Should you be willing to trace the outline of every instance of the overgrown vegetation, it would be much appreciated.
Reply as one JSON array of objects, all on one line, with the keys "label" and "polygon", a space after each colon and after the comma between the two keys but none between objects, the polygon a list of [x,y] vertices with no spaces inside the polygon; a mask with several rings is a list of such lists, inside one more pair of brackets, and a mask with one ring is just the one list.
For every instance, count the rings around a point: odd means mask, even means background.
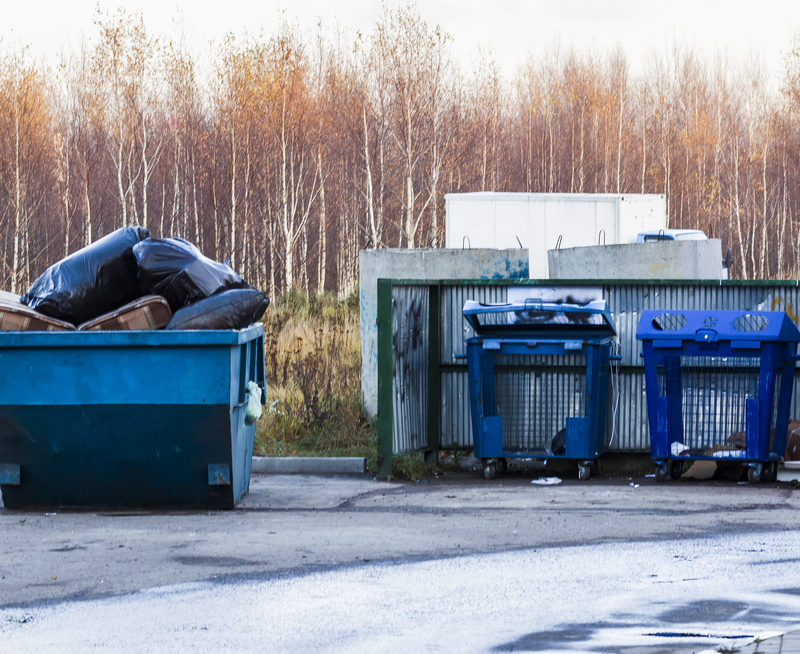
[{"label": "overgrown vegetation", "polygon": [[268,310],[264,317],[267,406],[257,426],[255,454],[266,456],[366,456],[373,467],[377,449],[375,427],[364,414],[360,391],[360,353],[358,296],[353,292],[343,301],[330,294],[308,295],[298,290],[294,290],[279,298]]}]

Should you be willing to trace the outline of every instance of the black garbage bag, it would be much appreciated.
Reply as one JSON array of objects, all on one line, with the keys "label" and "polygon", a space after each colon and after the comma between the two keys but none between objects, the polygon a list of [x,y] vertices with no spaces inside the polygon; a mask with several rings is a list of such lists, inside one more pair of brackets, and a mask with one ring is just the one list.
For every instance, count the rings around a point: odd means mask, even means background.
[{"label": "black garbage bag", "polygon": [[134,245],[149,237],[149,230],[138,226],[129,226],[115,231],[50,266],[19,299],[29,307],[46,315],[75,324],[79,324],[111,311],[139,297],[136,260],[132,252]]},{"label": "black garbage bag", "polygon": [[176,312],[166,329],[240,329],[248,326],[261,318],[269,304],[269,299],[265,293],[254,288],[232,289],[223,291],[185,307]]},{"label": "black garbage bag", "polygon": [[182,329],[192,330],[201,329],[242,329],[259,320],[269,305],[269,299],[265,293],[256,288],[226,290],[177,311],[167,326],[167,330]]},{"label": "black garbage bag", "polygon": [[138,265],[138,280],[140,291],[144,294],[160,295],[166,298],[173,313],[186,306],[208,297],[220,291],[228,289],[245,288],[249,286],[229,265],[217,262],[203,255],[194,245],[183,239],[173,237],[158,239],[147,239],[137,244],[132,250]]}]

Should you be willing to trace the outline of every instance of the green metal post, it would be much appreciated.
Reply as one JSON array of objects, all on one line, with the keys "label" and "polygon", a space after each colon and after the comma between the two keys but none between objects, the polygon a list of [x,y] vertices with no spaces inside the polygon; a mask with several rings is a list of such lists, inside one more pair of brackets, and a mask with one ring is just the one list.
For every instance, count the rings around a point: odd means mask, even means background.
[{"label": "green metal post", "polygon": [[393,445],[393,380],[392,371],[393,367],[392,336],[392,280],[379,279],[377,283],[377,327],[378,371],[378,417],[377,421],[378,437],[378,477],[385,479],[390,477],[392,473]]},{"label": "green metal post", "polygon": [[440,448],[441,379],[440,363],[441,359],[441,316],[440,305],[441,289],[439,285],[430,285],[429,290],[428,345],[428,367],[427,384],[428,388],[427,409],[427,439],[426,458],[429,462],[434,461]]}]

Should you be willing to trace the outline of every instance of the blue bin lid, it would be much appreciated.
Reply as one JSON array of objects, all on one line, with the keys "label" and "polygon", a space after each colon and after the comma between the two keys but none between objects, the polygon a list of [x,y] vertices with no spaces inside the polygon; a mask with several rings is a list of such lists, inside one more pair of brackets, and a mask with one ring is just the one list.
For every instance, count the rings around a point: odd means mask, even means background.
[{"label": "blue bin lid", "polygon": [[700,342],[715,342],[721,340],[736,342],[800,342],[800,331],[784,311],[704,310],[673,310],[646,310],[642,311],[636,334],[637,339],[644,340],[679,342],[685,341]]},{"label": "blue bin lid", "polygon": [[495,304],[485,304],[472,300],[466,300],[463,309],[463,315],[478,336],[540,337],[554,339],[569,339],[582,338],[599,339],[616,336],[616,330],[605,300],[595,300],[583,305],[542,301],[537,299],[529,299],[522,302]]}]

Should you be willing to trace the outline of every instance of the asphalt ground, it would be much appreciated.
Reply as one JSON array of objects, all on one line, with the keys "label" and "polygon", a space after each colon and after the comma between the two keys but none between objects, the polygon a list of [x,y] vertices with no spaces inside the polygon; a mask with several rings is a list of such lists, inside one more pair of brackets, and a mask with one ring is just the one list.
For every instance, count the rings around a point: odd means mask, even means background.
[{"label": "asphalt ground", "polygon": [[[398,646],[421,651],[491,651],[698,652],[724,641],[741,648],[756,637],[790,633],[800,621],[800,492],[791,484],[681,481],[659,484],[645,476],[622,476],[581,482],[568,477],[553,485],[533,484],[543,473],[514,474],[487,481],[477,472],[455,472],[421,482],[382,482],[368,476],[253,475],[249,494],[234,511],[0,511],[0,638],[19,647],[59,652],[65,643],[134,652],[141,642],[124,642],[125,635],[138,633],[125,617],[154,611],[161,598],[183,598],[188,615],[176,613],[176,622],[153,620],[162,631],[150,641],[153,651],[190,651],[200,646],[265,651],[258,638],[268,638],[272,651],[390,651]],[[242,596],[257,604],[270,597],[270,615],[292,614],[245,628],[236,620],[212,624],[215,641],[207,631],[178,629],[201,614],[223,615],[242,606]],[[81,611],[94,615],[122,606],[102,623],[120,624],[117,631],[70,630],[53,616],[71,616],[68,625],[93,624]],[[224,632],[228,623],[255,640],[239,641]],[[443,634],[467,631],[468,640],[447,644]],[[311,635],[297,629],[297,622],[324,625]],[[336,613],[351,602],[356,615]],[[510,590],[497,592],[496,579],[502,579]],[[342,622],[353,627],[343,636],[338,625]],[[384,624],[392,626],[388,633],[374,634]],[[524,626],[516,617],[522,609],[527,617]],[[391,596],[401,604],[381,605]],[[486,604],[484,587],[494,589]]]}]

